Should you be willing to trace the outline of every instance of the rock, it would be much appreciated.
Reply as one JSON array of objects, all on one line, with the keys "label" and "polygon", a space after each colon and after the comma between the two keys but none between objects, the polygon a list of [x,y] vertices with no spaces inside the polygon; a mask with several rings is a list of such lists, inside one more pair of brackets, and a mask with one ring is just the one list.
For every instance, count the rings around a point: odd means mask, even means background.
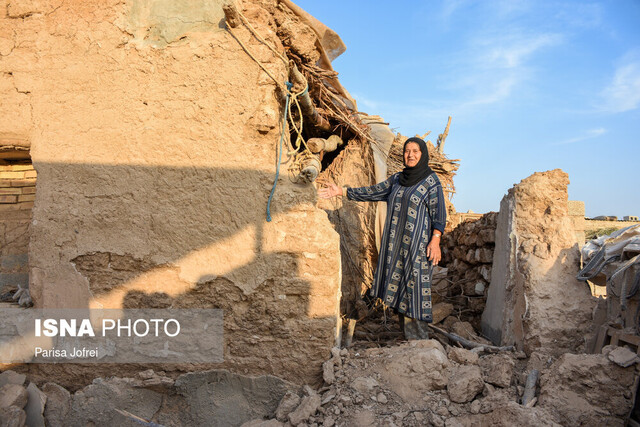
[{"label": "rock", "polygon": [[460,403],[465,403],[473,400],[476,395],[483,391],[484,384],[479,366],[467,366],[465,365],[455,368],[449,378],[447,389],[449,397],[453,402]]},{"label": "rock", "polygon": [[0,408],[0,424],[4,427],[21,427],[25,426],[26,422],[26,414],[24,410],[15,406],[10,406],[9,408]]},{"label": "rock", "polygon": [[330,402],[334,399],[336,395],[336,391],[333,389],[331,389],[324,393],[323,397],[322,395],[322,400],[321,405],[324,405]]},{"label": "rock", "polygon": [[44,415],[43,415],[47,398],[46,394],[39,390],[37,386],[32,382],[29,385],[26,390],[28,394],[28,400],[25,409],[27,420],[26,422],[29,427],[45,427],[44,419]]},{"label": "rock", "polygon": [[340,350],[340,355],[341,357],[345,357],[349,355],[349,353],[347,349],[346,348],[342,348],[344,349]]},{"label": "rock", "polygon": [[463,322],[457,321],[459,322],[454,323],[452,327],[452,332],[458,335],[463,338],[470,340],[476,340],[476,335],[472,325],[468,322]]},{"label": "rock", "polygon": [[601,354],[608,356],[608,354],[616,348],[616,346],[610,345],[605,345],[607,346],[603,346],[601,350]]},{"label": "rock", "polygon": [[478,248],[475,252],[475,259],[477,262],[484,263],[484,264],[491,263],[493,260],[493,250],[486,248]]},{"label": "rock", "polygon": [[293,412],[299,405],[301,400],[299,396],[295,393],[289,390],[283,397],[280,402],[277,408],[275,413],[276,419],[280,421],[285,422],[288,418],[289,413]]},{"label": "rock", "polygon": [[507,354],[496,354],[484,357],[479,361],[479,365],[481,368],[484,381],[503,388],[509,387],[511,383],[511,380],[515,363]]},{"label": "rock", "polygon": [[449,316],[450,316],[453,311],[454,307],[451,303],[438,303],[433,306],[432,312],[433,320],[433,324],[437,324]]},{"label": "rock", "polygon": [[334,363],[333,359],[332,359],[325,361],[323,364],[323,379],[325,383],[330,385],[334,383],[335,382]]},{"label": "rock", "polygon": [[450,413],[446,406],[442,406],[438,408],[437,408],[435,412],[437,414],[441,416],[446,418],[450,416]]},{"label": "rock", "polygon": [[322,427],[333,427],[335,424],[335,419],[333,416],[329,415],[330,416],[325,417],[322,425],[324,426]]},{"label": "rock", "polygon": [[113,378],[108,379],[96,378],[93,383],[76,392],[72,397],[72,408],[65,421],[66,425],[121,425],[123,421],[123,416],[114,410],[122,408],[135,415],[145,419],[150,419],[160,408],[162,401],[162,396],[158,393],[145,389],[134,387],[140,380]]},{"label": "rock", "polygon": [[623,368],[609,361],[606,356],[599,354],[564,354],[541,376],[540,385],[540,391],[536,408],[545,408],[559,415],[558,422],[563,425],[622,425],[621,420],[625,419],[633,407],[634,403],[629,392],[633,387],[636,375],[635,367]]},{"label": "rock", "polygon": [[138,373],[138,376],[142,379],[149,379],[155,377],[156,375],[155,371],[152,369],[147,369],[149,370],[142,371]]},{"label": "rock", "polygon": [[478,236],[482,243],[494,243],[495,241],[495,229],[484,229],[486,230],[481,230],[478,234]]},{"label": "rock", "polygon": [[376,417],[375,413],[369,410],[361,410],[356,412],[350,420],[351,422],[345,425],[351,425],[355,427],[368,427],[372,426],[376,424]]},{"label": "rock", "polygon": [[[246,376],[224,370],[212,370],[186,373],[177,378],[174,385],[176,394],[183,397],[189,411],[176,411],[175,417],[179,417],[172,425],[240,425],[244,422],[256,419],[267,419],[273,417],[283,396],[289,391],[299,390],[299,386],[288,383],[280,378],[268,375],[256,376]],[[148,393],[147,395],[134,398],[128,405],[138,405],[136,415],[149,419],[157,412],[156,403],[160,406],[166,394],[155,393],[148,389],[138,388],[133,393]],[[127,398],[129,390],[125,389],[118,397]],[[107,403],[113,396],[104,396]],[[158,418],[160,424],[170,425],[170,422],[164,423]],[[151,412],[148,416],[141,414]],[[74,410],[76,397],[74,395]]]},{"label": "rock", "polygon": [[624,368],[628,367],[636,363],[640,362],[640,359],[637,354],[633,353],[632,351],[625,347],[617,347],[609,352],[608,352],[607,356],[609,360]]},{"label": "rock", "polygon": [[377,402],[384,404],[385,404],[389,401],[388,400],[385,394],[381,392],[379,392],[376,398]]},{"label": "rock", "polygon": [[476,313],[480,314],[482,313],[484,309],[486,304],[484,298],[470,298],[468,301],[468,308],[472,311]]},{"label": "rock", "polygon": [[491,267],[485,265],[481,267],[479,271],[483,279],[488,283],[492,282],[491,281]]},{"label": "rock", "polygon": [[455,347],[450,347],[448,355],[449,359],[457,363],[465,365],[470,365],[477,364],[479,358],[478,354],[469,350],[461,348]]},{"label": "rock", "polygon": [[536,408],[530,409],[524,408],[515,402],[507,401],[493,411],[489,413],[470,414],[448,419],[446,423],[446,427],[464,427],[487,426],[523,426],[560,427],[560,425],[554,422],[551,414]]},{"label": "rock", "polygon": [[27,403],[28,399],[28,394],[26,390],[23,386],[16,384],[7,384],[0,389],[0,408],[7,408],[11,406],[15,406],[21,409],[24,408]]},{"label": "rock", "polygon": [[241,427],[283,427],[284,425],[283,423],[275,419],[268,420],[256,419],[254,420],[248,421],[241,425]]},{"label": "rock", "polygon": [[71,406],[71,395],[66,389],[54,383],[45,383],[41,390],[46,394],[47,398],[44,411],[45,425],[52,427],[65,427],[65,420]]},{"label": "rock", "polygon": [[11,370],[8,370],[0,373],[0,388],[7,384],[16,384],[21,386],[25,385],[26,375],[17,373]]},{"label": "rock", "polygon": [[485,289],[486,286],[484,282],[480,281],[475,283],[474,288],[475,295],[480,295],[478,296],[484,295]]},{"label": "rock", "polygon": [[481,404],[479,400],[474,400],[471,404],[469,409],[472,414],[477,414],[479,413],[481,408]]},{"label": "rock", "polygon": [[333,360],[334,359],[340,360],[341,353],[341,349],[338,347],[332,347],[331,352]]},{"label": "rock", "polygon": [[412,402],[419,401],[426,393],[436,390],[442,390],[446,388],[447,380],[446,370],[449,366],[449,361],[440,343],[435,340],[422,340],[415,343],[404,344],[390,360],[385,369],[380,372],[381,378],[390,390],[406,402]]},{"label": "rock", "polygon": [[371,392],[374,388],[379,386],[379,384],[374,378],[370,377],[357,377],[351,384],[351,388],[352,388],[362,394],[367,394]]},{"label": "rock", "polygon": [[290,423],[295,426],[306,420],[311,416],[314,415],[321,404],[321,400],[320,395],[310,390],[311,394],[308,395],[303,398],[299,406],[292,412],[288,414],[288,418]]},{"label": "rock", "polygon": [[442,326],[448,331],[452,331],[452,328],[455,323],[460,322],[458,321],[460,320],[453,316],[449,316],[443,321]]}]

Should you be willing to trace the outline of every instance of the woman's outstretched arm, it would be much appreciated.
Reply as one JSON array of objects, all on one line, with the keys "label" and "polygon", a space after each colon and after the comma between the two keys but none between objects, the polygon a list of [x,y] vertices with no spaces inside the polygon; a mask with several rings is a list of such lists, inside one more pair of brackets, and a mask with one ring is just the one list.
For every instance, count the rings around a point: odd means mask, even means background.
[{"label": "woman's outstretched arm", "polygon": [[361,201],[386,201],[391,191],[394,177],[394,175],[384,181],[375,185],[366,187],[350,188],[346,187],[342,188],[333,183],[328,183],[322,188],[318,192],[319,197],[324,198],[329,198],[337,196],[347,196],[350,200]]}]

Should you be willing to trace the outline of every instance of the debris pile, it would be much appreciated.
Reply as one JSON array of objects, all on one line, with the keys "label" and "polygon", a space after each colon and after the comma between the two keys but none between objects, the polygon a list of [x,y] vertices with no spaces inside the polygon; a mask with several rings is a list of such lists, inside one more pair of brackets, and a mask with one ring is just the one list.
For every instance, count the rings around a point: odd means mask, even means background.
[{"label": "debris pile", "polygon": [[486,298],[491,280],[491,274],[495,244],[495,234],[497,213],[491,212],[476,220],[463,222],[450,233],[445,233],[441,243],[443,254],[442,265],[446,267],[446,278],[434,283],[433,293],[437,294],[445,301],[454,304],[456,315],[461,319],[471,322],[475,329],[480,330],[480,316],[485,308]]},{"label": "debris pile", "polygon": [[[637,378],[638,359],[624,368],[610,346],[603,349],[603,354],[585,355],[566,354],[556,360],[536,352],[528,360],[523,353],[503,352],[487,354],[481,349],[468,350],[433,339],[414,341],[384,348],[332,349],[330,358],[323,365],[322,384],[316,387],[295,385],[274,376],[246,376],[219,370],[186,373],[173,380],[165,372],[148,369],[130,378],[97,378],[88,386],[72,392],[50,381],[38,387],[32,382],[25,388],[26,377],[8,370],[0,375],[0,421],[5,425],[52,425],[221,425],[251,427],[314,426],[401,426],[544,425],[621,425],[633,406],[633,394],[630,390]],[[528,381],[529,373],[539,371],[539,381]]]}]

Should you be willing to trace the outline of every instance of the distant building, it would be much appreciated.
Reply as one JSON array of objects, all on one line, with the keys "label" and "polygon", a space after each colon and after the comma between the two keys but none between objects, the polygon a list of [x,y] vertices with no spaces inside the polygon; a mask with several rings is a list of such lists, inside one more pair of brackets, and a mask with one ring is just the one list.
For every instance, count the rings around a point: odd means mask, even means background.
[{"label": "distant building", "polygon": [[623,220],[628,221],[639,221],[639,217],[637,216],[625,216],[624,215]]}]

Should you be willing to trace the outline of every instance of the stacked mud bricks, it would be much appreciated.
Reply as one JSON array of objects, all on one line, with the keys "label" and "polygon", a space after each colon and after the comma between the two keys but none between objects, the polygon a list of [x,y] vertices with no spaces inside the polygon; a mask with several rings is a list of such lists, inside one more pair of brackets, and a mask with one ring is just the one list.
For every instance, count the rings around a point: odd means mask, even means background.
[{"label": "stacked mud bricks", "polygon": [[29,226],[31,218],[31,212],[35,198],[36,172],[31,163],[0,165],[0,294],[15,289],[19,286],[28,287],[28,260]]},{"label": "stacked mud bricks", "polygon": [[485,307],[486,297],[491,279],[492,266],[495,243],[495,234],[497,218],[497,213],[491,212],[483,215],[474,214],[461,223],[451,233],[445,233],[442,243],[443,257],[442,265],[447,268],[448,287],[445,291],[440,290],[445,301],[452,303],[461,320],[468,321],[478,330],[480,316]]}]

